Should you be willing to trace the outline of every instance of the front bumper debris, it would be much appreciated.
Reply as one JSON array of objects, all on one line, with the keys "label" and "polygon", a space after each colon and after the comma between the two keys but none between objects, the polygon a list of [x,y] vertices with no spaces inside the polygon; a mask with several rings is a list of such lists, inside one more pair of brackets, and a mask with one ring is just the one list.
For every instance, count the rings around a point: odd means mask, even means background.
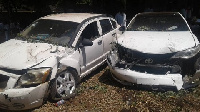
[{"label": "front bumper debris", "polygon": [[[107,62],[110,69],[115,80],[125,85],[134,85],[134,84],[147,86],[151,86],[169,87],[176,88],[177,90],[184,89],[194,86],[193,81],[188,81],[186,84],[185,81],[183,79],[183,75],[181,74],[181,70],[180,66],[163,66],[161,65],[157,66],[145,65],[147,66],[133,65],[123,64],[119,64],[120,60],[116,54],[114,53],[116,52],[111,52],[108,56],[107,58]],[[200,75],[198,75],[200,72],[196,72],[194,76],[199,76],[200,79]]]},{"label": "front bumper debris", "polygon": [[43,98],[45,94],[47,89],[48,89],[48,82],[41,84],[36,87],[25,88],[15,89],[10,89],[3,91],[5,92],[0,92],[0,107],[1,109],[12,110],[24,110],[34,108],[42,105],[43,101]]},{"label": "front bumper debris", "polygon": [[182,79],[182,75],[180,74],[169,74],[161,75],[163,74],[157,75],[145,73],[142,73],[126,69],[114,68],[109,65],[109,67],[111,71],[118,80],[119,78],[118,82],[120,79],[120,83],[127,85],[129,81],[129,83],[145,85],[160,86],[169,86],[176,87],[178,91],[179,90],[182,88],[183,83]]},{"label": "front bumper debris", "polygon": [[17,71],[8,72],[8,70],[6,71],[0,70],[0,107],[1,109],[12,110],[25,110],[41,106],[43,102],[44,97],[46,97],[45,95],[47,92],[49,84],[49,82],[41,83],[43,84],[32,86],[34,87],[20,88],[15,88],[17,81],[20,77],[22,75],[18,75],[14,73]]}]

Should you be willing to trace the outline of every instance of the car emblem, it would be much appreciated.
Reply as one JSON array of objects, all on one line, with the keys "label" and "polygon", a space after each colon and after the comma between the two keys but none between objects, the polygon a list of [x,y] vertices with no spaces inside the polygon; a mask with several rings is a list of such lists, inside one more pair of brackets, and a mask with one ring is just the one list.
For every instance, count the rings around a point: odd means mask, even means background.
[{"label": "car emblem", "polygon": [[149,58],[145,60],[145,63],[149,64],[153,63],[153,59]]}]

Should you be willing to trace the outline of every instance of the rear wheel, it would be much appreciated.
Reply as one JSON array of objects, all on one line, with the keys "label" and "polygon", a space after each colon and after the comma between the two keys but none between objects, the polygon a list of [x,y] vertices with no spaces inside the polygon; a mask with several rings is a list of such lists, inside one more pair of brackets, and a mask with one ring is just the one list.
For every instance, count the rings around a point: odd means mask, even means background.
[{"label": "rear wheel", "polygon": [[75,71],[73,70],[68,70],[61,72],[55,79],[52,85],[51,93],[49,94],[51,94],[51,98],[54,100],[58,100],[71,98],[71,97],[75,96],[75,92],[77,85],[77,75]]}]

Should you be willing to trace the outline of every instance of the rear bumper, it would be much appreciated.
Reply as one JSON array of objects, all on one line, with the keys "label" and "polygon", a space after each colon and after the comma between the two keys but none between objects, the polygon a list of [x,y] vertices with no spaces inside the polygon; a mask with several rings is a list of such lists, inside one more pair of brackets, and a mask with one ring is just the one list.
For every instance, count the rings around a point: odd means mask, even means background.
[{"label": "rear bumper", "polygon": [[5,92],[0,92],[0,107],[1,109],[12,110],[25,110],[37,107],[42,105],[43,101],[43,99],[48,88],[48,82],[41,84],[36,87],[25,88],[15,89],[10,89],[3,91]]}]

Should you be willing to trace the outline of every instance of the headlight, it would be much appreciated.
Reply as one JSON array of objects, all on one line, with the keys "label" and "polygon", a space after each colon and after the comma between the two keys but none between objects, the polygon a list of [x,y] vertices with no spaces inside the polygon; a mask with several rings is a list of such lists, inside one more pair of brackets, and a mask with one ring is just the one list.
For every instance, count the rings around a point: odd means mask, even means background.
[{"label": "headlight", "polygon": [[18,79],[17,87],[26,86],[36,85],[39,84],[43,83],[47,81],[51,73],[51,70],[53,69],[49,68],[40,68],[38,69],[34,69],[28,70],[25,74],[21,76],[19,80]]},{"label": "headlight", "polygon": [[200,45],[199,45],[197,46],[196,46],[192,48],[182,51],[179,52],[175,54],[172,58],[178,58],[187,59],[192,57],[196,55],[200,50]]},{"label": "headlight", "polygon": [[108,61],[111,65],[113,68],[115,66],[119,59],[118,56],[116,49],[115,51],[111,51],[107,56]]}]

